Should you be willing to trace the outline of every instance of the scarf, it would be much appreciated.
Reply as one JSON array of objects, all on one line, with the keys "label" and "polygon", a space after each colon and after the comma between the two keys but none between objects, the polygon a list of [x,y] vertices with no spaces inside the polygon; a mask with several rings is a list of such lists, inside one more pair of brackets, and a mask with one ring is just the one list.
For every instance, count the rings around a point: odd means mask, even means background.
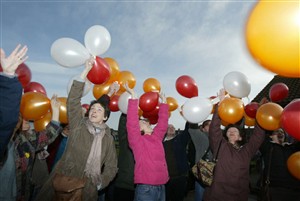
[{"label": "scarf", "polygon": [[85,122],[88,130],[91,135],[94,135],[94,137],[91,148],[84,171],[86,176],[92,179],[93,184],[97,185],[101,184],[101,177],[100,179],[101,173],[101,158],[102,144],[102,140],[105,134],[105,131],[107,127],[108,126],[104,123],[98,126],[97,127],[92,124],[88,118]]}]

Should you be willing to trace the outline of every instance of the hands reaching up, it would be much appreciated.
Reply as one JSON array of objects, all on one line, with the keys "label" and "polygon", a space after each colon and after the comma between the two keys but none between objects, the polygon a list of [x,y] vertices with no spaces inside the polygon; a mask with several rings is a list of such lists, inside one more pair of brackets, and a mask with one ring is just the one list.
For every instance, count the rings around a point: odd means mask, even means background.
[{"label": "hands reaching up", "polygon": [[126,82],[123,86],[130,95],[131,95],[132,99],[136,99],[137,98],[133,89],[132,89],[128,86],[128,82]]},{"label": "hands reaching up", "polygon": [[93,66],[95,62],[95,57],[91,56],[87,61],[86,59],[85,66],[85,67],[83,71],[80,76],[81,78],[81,79],[85,80],[87,76],[87,75]]},{"label": "hands reaching up", "polygon": [[160,92],[159,95],[159,96],[161,99],[162,103],[167,103],[165,93]]},{"label": "hands reaching up", "polygon": [[116,80],[115,82],[113,82],[110,86],[109,91],[107,95],[110,96],[111,96],[117,92],[118,90],[119,92],[120,86]]},{"label": "hands reaching up", "polygon": [[52,120],[55,121],[59,121],[59,109],[61,105],[61,103],[57,97],[57,96],[58,95],[54,94],[51,99],[52,116]]}]

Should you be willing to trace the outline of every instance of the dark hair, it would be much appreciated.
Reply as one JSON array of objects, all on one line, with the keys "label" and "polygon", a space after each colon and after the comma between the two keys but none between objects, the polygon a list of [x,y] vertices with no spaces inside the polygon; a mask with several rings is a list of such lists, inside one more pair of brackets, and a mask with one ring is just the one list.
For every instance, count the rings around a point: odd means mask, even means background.
[{"label": "dark hair", "polygon": [[202,128],[203,128],[209,124],[210,121],[211,123],[211,120],[207,119],[209,120],[205,120],[202,124]]},{"label": "dark hair", "polygon": [[105,95],[102,95],[99,99],[91,101],[90,106],[85,116],[88,116],[91,108],[94,104],[99,103],[104,109],[104,117],[106,117],[106,120],[103,121],[105,122],[109,119],[111,111],[110,112],[109,105],[110,99],[108,95],[104,94]]},{"label": "dark hair", "polygon": [[228,142],[228,138],[226,134],[228,130],[229,129],[233,127],[237,129],[239,132],[239,134],[241,138],[241,140],[237,141],[237,144],[240,146],[244,145],[246,143],[247,139],[246,140],[246,135],[243,128],[242,128],[238,125],[234,124],[230,124],[227,126],[226,127],[224,131],[224,137]]}]

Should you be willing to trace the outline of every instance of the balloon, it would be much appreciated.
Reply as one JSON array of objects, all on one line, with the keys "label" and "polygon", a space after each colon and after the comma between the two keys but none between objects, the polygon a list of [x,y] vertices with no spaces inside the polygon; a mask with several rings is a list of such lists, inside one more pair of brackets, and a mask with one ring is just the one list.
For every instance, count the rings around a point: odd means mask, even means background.
[{"label": "balloon", "polygon": [[245,111],[246,115],[250,117],[250,118],[254,118],[256,117],[257,109],[259,108],[259,104],[256,102],[252,102],[248,104],[247,104],[244,109],[245,109]]},{"label": "balloon", "polygon": [[178,104],[175,98],[171,97],[166,97],[166,101],[169,106],[169,111],[173,111],[177,109],[178,108]]},{"label": "balloon", "polygon": [[106,83],[104,84],[98,85],[94,85],[93,90],[93,94],[95,98],[96,99],[100,98],[103,95],[108,93],[109,92],[110,84],[111,83]]},{"label": "balloon", "polygon": [[202,122],[207,119],[207,118],[211,112],[213,106],[211,102],[208,98],[194,97],[192,97],[185,102],[182,108],[182,114],[185,119],[190,123],[198,123]]},{"label": "balloon", "polygon": [[143,111],[143,117],[148,119],[152,117],[156,117],[157,116],[158,118],[159,109],[159,105],[155,105],[157,106],[152,110],[147,112]]},{"label": "balloon", "polygon": [[100,25],[95,25],[91,27],[86,31],[84,39],[85,46],[90,53],[95,56],[98,55],[103,54],[107,51],[110,46],[111,42],[111,38],[110,34],[106,28]]},{"label": "balloon", "polygon": [[131,97],[131,95],[127,92],[125,92],[121,94],[118,101],[118,105],[119,109],[122,113],[127,114],[128,105],[128,101]]},{"label": "balloon", "polygon": [[286,106],[285,107],[283,110],[280,121],[281,125],[282,128],[291,136],[299,141],[300,141],[300,99],[295,99]]},{"label": "balloon", "polygon": [[255,118],[253,118],[249,117],[246,113],[244,113],[245,123],[246,126],[255,126],[255,122],[256,122]]},{"label": "balloon", "polygon": [[109,79],[111,70],[107,62],[103,59],[97,56],[95,60],[95,62],[92,68],[87,75],[88,80],[95,84],[102,84],[106,82]]},{"label": "balloon", "polygon": [[136,84],[136,80],[133,74],[129,71],[121,71],[118,76],[117,79],[117,80],[120,85],[120,91],[124,92],[125,90],[126,89],[122,86],[127,82],[129,87],[132,88],[134,88]]},{"label": "balloon", "polygon": [[[23,64],[20,64],[17,68],[15,72],[23,88],[24,88],[30,83],[32,76],[31,71],[25,63],[21,63]],[[0,72],[4,71],[3,70],[1,64],[0,65]]]},{"label": "balloon", "polygon": [[86,108],[86,112],[89,108],[91,106],[88,104],[82,104],[82,106],[85,110]]},{"label": "balloon", "polygon": [[41,93],[47,96],[45,88],[39,83],[37,82],[30,82],[24,89],[24,93],[31,92],[36,92]]},{"label": "balloon", "polygon": [[120,71],[119,70],[119,66],[117,62],[112,58],[107,57],[103,59],[108,63],[108,64],[111,70],[111,73],[108,81],[106,82],[109,83],[114,83],[112,82],[117,81],[117,77]]},{"label": "balloon", "polygon": [[61,105],[59,109],[59,121],[62,123],[66,124],[68,123],[67,108],[67,98],[65,97],[58,97],[58,99],[61,103]]},{"label": "balloon", "polygon": [[32,120],[34,121],[39,119],[43,117],[49,110],[51,106],[50,101],[47,97],[47,96],[41,93],[30,92],[26,92],[28,93],[23,94],[21,101],[20,110],[21,113],[23,118],[27,120]]},{"label": "balloon", "polygon": [[243,74],[239,72],[235,71],[234,71],[225,75],[223,82],[224,89],[231,95],[235,97],[240,98],[247,97],[249,94],[251,90],[251,86],[249,81],[247,77]]},{"label": "balloon", "polygon": [[51,55],[54,60],[60,65],[64,67],[76,67],[82,65],[86,62],[86,60],[90,58],[90,55],[85,47],[79,42],[78,41],[71,38],[62,38],[58,39],[52,44],[51,49]]},{"label": "balloon", "polygon": [[263,128],[271,131],[276,130],[280,128],[280,119],[283,109],[280,105],[275,103],[270,102],[265,104],[264,104],[259,107],[256,114],[256,119],[259,125]]},{"label": "balloon", "polygon": [[300,151],[298,151],[294,153],[290,156],[289,157],[287,161],[287,166],[289,171],[293,176],[299,180],[300,180]]},{"label": "balloon", "polygon": [[288,86],[286,84],[282,83],[276,83],[272,85],[269,90],[269,96],[271,101],[274,102],[278,102],[284,99],[288,96],[289,90]]},{"label": "balloon", "polygon": [[226,122],[230,124],[233,124],[241,120],[244,114],[244,108],[242,100],[241,100],[237,98],[231,98],[231,97],[223,100],[220,104],[218,108],[218,113],[221,119]]},{"label": "balloon", "polygon": [[149,78],[145,80],[143,84],[143,88],[144,92],[147,92],[156,91],[160,92],[161,88],[160,86],[160,82],[157,79],[153,78]]},{"label": "balloon", "polygon": [[119,95],[113,95],[110,99],[109,107],[112,112],[120,111],[119,110],[118,103],[118,101],[120,97]]},{"label": "balloon", "polygon": [[[89,91],[90,91],[92,87],[92,83],[90,81],[86,80],[85,79],[85,84],[84,89],[82,95],[82,97],[87,95]],[[73,81],[76,80],[80,80],[80,75],[76,75],[72,77],[71,78],[68,83],[67,92],[68,95],[70,91],[73,84]]]},{"label": "balloon", "polygon": [[144,112],[148,112],[154,110],[155,108],[158,104],[159,98],[159,94],[156,92],[145,92],[139,99],[139,106]]},{"label": "balloon", "polygon": [[152,116],[148,118],[150,124],[153,125],[157,124],[159,116],[157,114],[156,116]]},{"label": "balloon", "polygon": [[299,1],[271,1],[269,2],[261,1],[253,9],[248,19],[246,26],[246,40],[249,51],[255,60],[266,69],[285,77],[300,77],[299,64]]},{"label": "balloon", "polygon": [[187,98],[190,98],[198,96],[198,88],[196,82],[195,83],[194,79],[187,75],[184,75],[177,78],[176,83],[176,89],[179,94]]},{"label": "balloon", "polygon": [[48,125],[52,118],[52,116],[51,112],[47,112],[49,113],[45,113],[47,114],[45,115],[40,119],[34,121],[34,127],[35,131],[39,131],[37,132],[45,130],[47,125]]}]

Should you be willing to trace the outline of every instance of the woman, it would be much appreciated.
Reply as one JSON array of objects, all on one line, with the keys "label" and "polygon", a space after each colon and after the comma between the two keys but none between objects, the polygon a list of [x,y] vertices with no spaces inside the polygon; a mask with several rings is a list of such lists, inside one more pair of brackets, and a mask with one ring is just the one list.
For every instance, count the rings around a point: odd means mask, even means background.
[{"label": "woman", "polygon": [[[82,107],[80,101],[82,95],[86,77],[93,65],[95,59],[91,59],[86,62],[85,68],[81,75],[82,81],[74,80],[73,84],[69,93],[67,101],[67,108],[70,133],[66,148],[62,157],[57,163],[50,176],[50,177],[39,193],[37,200],[53,200],[54,196],[58,196],[58,194],[55,195],[55,191],[52,185],[53,179],[56,174],[60,174],[66,176],[78,179],[82,179],[85,183],[82,193],[82,199],[88,201],[97,200],[98,197],[97,190],[105,188],[115,176],[117,172],[117,158],[114,141],[113,137],[110,132],[110,128],[104,123],[109,119],[110,111],[108,106],[109,102],[109,95],[104,95],[97,100],[91,102],[88,112],[88,117],[83,117],[82,112]],[[110,91],[110,95],[117,90],[113,84]]]},{"label": "woman", "polygon": [[131,96],[128,103],[127,120],[126,128],[127,127],[129,145],[133,152],[135,161],[134,174],[134,183],[136,184],[134,201],[165,201],[165,188],[164,184],[166,184],[169,178],[164,149],[162,142],[168,127],[168,107],[165,96],[161,94],[160,95],[162,102],[159,106],[159,116],[157,125],[156,125],[153,130],[148,120],[142,119],[139,120],[138,109],[138,101],[133,90],[128,87],[127,82],[124,87]]},{"label": "woman", "polygon": [[[248,142],[244,144],[245,137],[240,127],[236,125],[229,125],[225,130],[225,135],[223,138],[221,127],[221,120],[218,114],[218,110],[216,107],[209,130],[209,136],[210,146],[215,157],[218,151],[217,163],[214,172],[214,179],[211,186],[205,188],[204,197],[204,201],[248,201],[249,185],[249,168],[251,159],[255,154],[264,140],[264,131],[257,123],[253,132]],[[221,89],[219,94],[220,102],[225,98],[225,90]]]}]

